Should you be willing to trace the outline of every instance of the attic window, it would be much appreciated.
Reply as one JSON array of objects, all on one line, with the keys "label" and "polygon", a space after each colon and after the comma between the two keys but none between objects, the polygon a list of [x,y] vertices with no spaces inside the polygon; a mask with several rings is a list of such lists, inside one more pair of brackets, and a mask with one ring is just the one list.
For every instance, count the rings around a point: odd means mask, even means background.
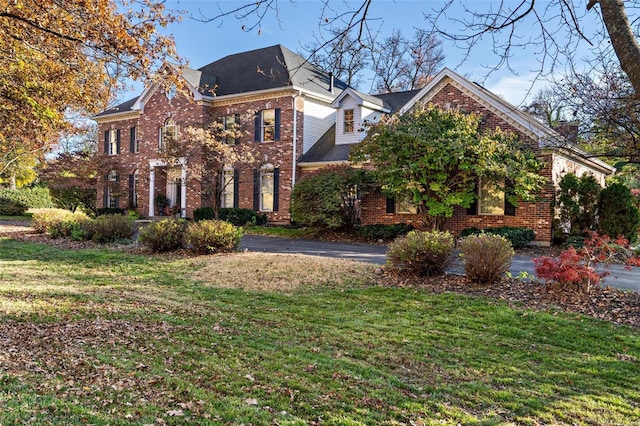
[{"label": "attic window", "polygon": [[343,133],[353,133],[354,131],[354,110],[352,109],[345,109],[344,112]]}]

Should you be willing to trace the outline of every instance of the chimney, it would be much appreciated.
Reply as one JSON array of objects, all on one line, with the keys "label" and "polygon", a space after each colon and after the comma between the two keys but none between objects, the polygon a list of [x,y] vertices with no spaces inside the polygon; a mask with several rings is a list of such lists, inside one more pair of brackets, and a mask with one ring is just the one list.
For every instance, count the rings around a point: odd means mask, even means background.
[{"label": "chimney", "polygon": [[558,122],[558,123],[554,128],[554,130],[563,136],[568,142],[573,143],[577,143],[578,133],[578,124],[575,122],[570,122],[563,120]]}]

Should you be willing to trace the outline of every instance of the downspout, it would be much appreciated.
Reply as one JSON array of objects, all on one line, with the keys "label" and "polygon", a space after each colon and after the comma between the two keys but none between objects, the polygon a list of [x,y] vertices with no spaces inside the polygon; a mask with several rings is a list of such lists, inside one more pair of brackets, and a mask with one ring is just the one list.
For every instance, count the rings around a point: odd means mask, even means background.
[{"label": "downspout", "polygon": [[297,98],[300,94],[300,91],[298,91],[298,94],[292,96],[293,108],[293,142],[292,167],[291,190],[295,186],[296,180],[297,155],[297,117],[296,102]]}]

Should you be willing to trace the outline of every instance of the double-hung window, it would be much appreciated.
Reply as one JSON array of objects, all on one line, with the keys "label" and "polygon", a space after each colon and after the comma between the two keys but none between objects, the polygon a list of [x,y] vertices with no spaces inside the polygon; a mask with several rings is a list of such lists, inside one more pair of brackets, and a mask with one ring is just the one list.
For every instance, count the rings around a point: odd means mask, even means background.
[{"label": "double-hung window", "polygon": [[119,203],[118,196],[116,195],[118,190],[118,175],[115,170],[111,170],[107,175],[107,184],[105,188],[105,197],[106,203],[105,207],[112,208],[117,208]]},{"label": "double-hung window", "polygon": [[271,142],[280,140],[280,109],[265,109],[256,113],[255,124],[255,142]]},{"label": "double-hung window", "polygon": [[413,202],[412,197],[408,194],[403,194],[396,197],[396,201],[395,206],[397,214],[417,214],[417,206]]},{"label": "double-hung window", "polygon": [[347,109],[342,113],[344,113],[343,128],[343,133],[353,133],[354,131],[354,110],[352,109]]},{"label": "double-hung window", "polygon": [[118,129],[105,130],[104,146],[104,150],[106,154],[111,155],[115,155],[120,153],[120,130]]},{"label": "double-hung window", "polygon": [[274,168],[264,168],[261,170],[260,183],[260,211],[274,211]]},{"label": "double-hung window", "polygon": [[227,142],[229,144],[235,144],[239,142],[239,136],[240,114],[230,114],[223,117],[223,129],[225,133]]},{"label": "double-hung window", "polygon": [[230,208],[234,207],[235,189],[236,184],[235,179],[235,174],[234,169],[230,168],[225,168],[223,173],[222,180],[222,186],[221,207],[226,208]]},{"label": "double-hung window", "polygon": [[163,151],[166,148],[168,144],[178,142],[178,127],[173,119],[169,117],[166,121],[163,127],[160,128],[159,137],[159,150]]},{"label": "double-hung window", "polygon": [[133,125],[130,129],[130,146],[129,148],[131,153],[138,153],[139,151],[139,142],[137,138],[137,128]]}]

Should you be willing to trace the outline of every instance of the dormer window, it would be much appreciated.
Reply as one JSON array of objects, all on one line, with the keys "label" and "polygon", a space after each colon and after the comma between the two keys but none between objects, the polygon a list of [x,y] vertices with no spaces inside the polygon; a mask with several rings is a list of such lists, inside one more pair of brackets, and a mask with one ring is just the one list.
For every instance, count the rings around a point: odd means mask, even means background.
[{"label": "dormer window", "polygon": [[354,131],[354,110],[352,109],[346,109],[345,111],[344,109],[343,132],[346,133],[353,133]]}]

